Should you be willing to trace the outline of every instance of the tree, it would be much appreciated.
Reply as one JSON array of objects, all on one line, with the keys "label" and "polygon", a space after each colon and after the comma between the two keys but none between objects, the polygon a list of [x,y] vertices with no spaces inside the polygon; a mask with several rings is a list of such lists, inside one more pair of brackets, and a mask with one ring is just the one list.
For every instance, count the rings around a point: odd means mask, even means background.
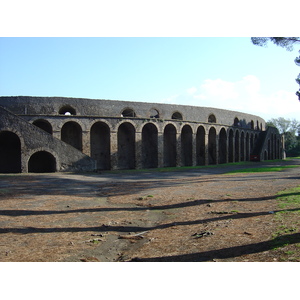
[{"label": "tree", "polygon": [[[254,45],[266,47],[269,41],[274,43],[275,45],[280,46],[284,48],[288,51],[292,51],[295,44],[300,44],[300,37],[252,37],[251,40]],[[300,73],[296,79],[296,81],[299,85],[299,90],[295,93],[298,97],[299,101],[300,101]],[[300,66],[300,56],[295,58],[295,62],[297,66]]]},{"label": "tree", "polygon": [[284,135],[285,141],[285,149],[287,156],[299,156],[300,154],[300,138],[299,134],[300,128],[300,123],[295,119],[289,120],[291,119],[285,119],[281,117],[280,118],[274,119],[274,118],[267,122],[267,126],[272,126],[277,128],[279,132],[280,133]]}]

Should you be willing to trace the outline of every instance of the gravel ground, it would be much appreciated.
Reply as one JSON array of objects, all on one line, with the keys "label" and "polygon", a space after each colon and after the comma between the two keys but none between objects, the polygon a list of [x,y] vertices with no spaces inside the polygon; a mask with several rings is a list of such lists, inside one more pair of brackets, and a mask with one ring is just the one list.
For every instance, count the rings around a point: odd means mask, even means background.
[{"label": "gravel ground", "polygon": [[[280,249],[273,249],[274,233],[279,224],[275,216],[279,209],[276,193],[299,185],[299,168],[289,168],[279,172],[227,174],[228,171],[242,168],[275,165],[300,165],[300,160],[288,160],[283,162],[251,163],[244,165],[230,165],[173,172],[136,172],[88,174],[55,173],[45,174],[0,174],[0,262],[11,261],[17,262],[26,261],[73,261],[109,262],[118,261],[280,261],[285,250],[283,241]],[[293,238],[293,245],[300,245],[300,225],[295,215],[296,230],[286,235]],[[299,257],[294,257],[293,261],[299,261]]]}]

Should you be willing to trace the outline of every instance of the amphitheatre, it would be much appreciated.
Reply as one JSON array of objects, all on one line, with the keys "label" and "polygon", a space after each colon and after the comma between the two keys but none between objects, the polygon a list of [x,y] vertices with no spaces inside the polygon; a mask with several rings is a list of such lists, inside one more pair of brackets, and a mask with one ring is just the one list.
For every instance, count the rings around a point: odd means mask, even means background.
[{"label": "amphitheatre", "polygon": [[214,108],[139,102],[56,97],[2,96],[0,100],[0,173],[38,173],[72,171],[85,171],[139,169],[190,166],[202,166],[254,160],[264,161],[283,158],[283,140],[277,129],[271,127],[267,128],[264,120],[258,116],[232,111]]},{"label": "amphitheatre", "polygon": [[[285,190],[285,195],[295,197],[300,193],[296,190],[291,190],[299,185],[299,159],[284,159],[284,140],[275,127],[267,127],[265,121],[258,116],[214,108],[139,102],[53,97],[10,96],[0,98],[0,262],[42,261],[46,262],[183,261],[201,262],[236,261],[299,261],[299,232],[298,204],[282,208],[278,205],[277,193]],[[269,173],[235,173],[246,166],[253,169],[269,167]],[[274,172],[273,167],[282,170]]]}]

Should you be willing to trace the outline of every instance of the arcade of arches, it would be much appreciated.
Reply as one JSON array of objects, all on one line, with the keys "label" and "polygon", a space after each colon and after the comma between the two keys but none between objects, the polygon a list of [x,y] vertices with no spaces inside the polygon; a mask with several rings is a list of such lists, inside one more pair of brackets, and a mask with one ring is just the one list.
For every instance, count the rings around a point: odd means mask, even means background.
[{"label": "arcade of arches", "polygon": [[[120,169],[150,168],[184,166],[191,166],[215,164],[220,164],[230,162],[249,161],[260,132],[252,129],[236,128],[214,125],[216,124],[197,125],[197,127],[187,124],[179,126],[179,123],[171,122],[161,127],[157,126],[154,122],[144,122],[142,126],[126,121],[117,124],[113,131],[111,126],[101,120],[91,125],[90,130],[84,132],[80,124],[74,121],[67,121],[62,125],[60,134],[61,140],[71,145],[97,161],[98,170]],[[280,158],[280,135],[273,135],[269,140],[268,149],[264,155],[266,159]],[[41,120],[33,123],[49,133],[53,131],[49,122]],[[136,130],[141,127],[140,131]]]}]

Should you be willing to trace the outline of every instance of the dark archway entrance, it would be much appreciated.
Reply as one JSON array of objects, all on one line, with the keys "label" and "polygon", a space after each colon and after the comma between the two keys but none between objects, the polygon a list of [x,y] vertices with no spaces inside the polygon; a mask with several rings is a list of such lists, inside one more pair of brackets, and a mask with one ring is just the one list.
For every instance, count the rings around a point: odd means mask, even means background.
[{"label": "dark archway entrance", "polygon": [[142,164],[143,168],[157,168],[158,166],[158,131],[155,125],[150,123],[144,126],[142,132]]},{"label": "dark archway entrance", "polygon": [[192,166],[193,162],[193,156],[192,152],[193,148],[193,135],[191,127],[187,125],[186,125],[182,128],[181,137],[181,160],[182,166]]},{"label": "dark archway entrance", "polygon": [[71,121],[64,124],[61,130],[61,140],[67,143],[80,151],[82,151],[82,131],[81,127],[78,123]]},{"label": "dark archway entrance", "polygon": [[30,157],[28,164],[28,172],[37,173],[41,173],[56,172],[56,160],[53,155],[48,152],[44,151],[40,151],[35,153]]},{"label": "dark archway entrance", "polygon": [[133,125],[129,123],[124,123],[119,126],[118,131],[118,168],[121,169],[134,169],[135,167],[135,129]]},{"label": "dark archway entrance", "polygon": [[196,161],[197,165],[205,165],[205,130],[203,126],[199,126],[197,130],[196,137]]},{"label": "dark archway entrance", "polygon": [[211,127],[209,131],[208,142],[208,152],[209,164],[216,164],[217,161],[216,156],[217,151],[216,146],[217,148],[216,141],[216,129],[213,127]]},{"label": "dark archway entrance", "polygon": [[175,167],[176,165],[177,151],[177,146],[176,129],[173,125],[169,124],[165,127],[164,132],[164,167]]},{"label": "dark archway entrance", "polygon": [[52,134],[53,131],[52,128],[51,124],[48,121],[44,120],[37,120],[33,122],[33,124],[46,132],[50,134]]},{"label": "dark archway entrance", "polygon": [[19,137],[14,133],[7,131],[2,131],[4,132],[0,132],[0,173],[20,173],[21,171],[21,145]]},{"label": "dark archway entrance", "polygon": [[91,128],[90,135],[90,139],[91,157],[97,161],[97,169],[104,170],[108,170],[111,168],[110,157],[110,129],[108,125],[102,122],[96,122]]},{"label": "dark archway entrance", "polygon": [[227,162],[227,136],[226,132],[224,128],[222,128],[219,135],[219,163],[222,164]]}]

